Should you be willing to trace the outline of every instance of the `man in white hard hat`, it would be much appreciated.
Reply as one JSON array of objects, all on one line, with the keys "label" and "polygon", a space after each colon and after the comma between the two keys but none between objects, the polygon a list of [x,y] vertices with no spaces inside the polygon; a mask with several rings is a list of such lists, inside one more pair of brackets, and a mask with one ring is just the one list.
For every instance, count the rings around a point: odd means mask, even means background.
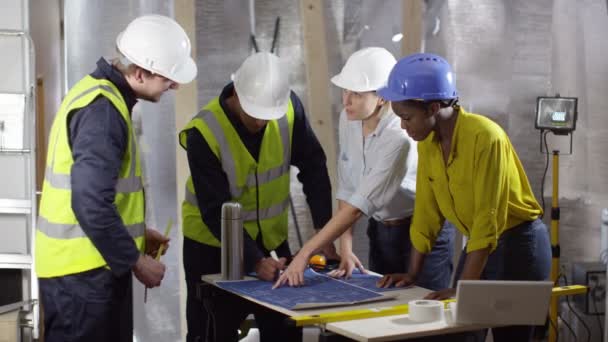
[{"label": "man in white hard hat", "polygon": [[160,247],[166,249],[168,240],[156,231],[145,227],[144,214],[145,207],[139,151],[132,131],[131,112],[138,99],[158,102],[163,93],[193,80],[197,73],[197,68],[190,56],[190,42],[184,30],[171,18],[158,15],[147,15],[133,20],[115,41],[120,57],[110,62],[102,58],[97,63],[97,69],[78,82],[66,95],[56,116],[50,134],[46,169],[36,235],[35,266],[39,281],[45,321],[45,341],[132,341],[133,330],[131,280],[133,275],[147,287],[160,286],[166,267],[152,257]]},{"label": "man in white hard hat", "polygon": [[[285,266],[286,259],[291,256],[287,238],[290,173],[290,165],[298,166],[298,178],[302,183],[315,227],[321,228],[331,217],[331,192],[324,152],[308,122],[301,102],[290,89],[287,66],[277,56],[269,53],[257,53],[247,58],[235,74],[233,83],[229,83],[218,97],[210,101],[180,133],[180,143],[187,151],[191,175],[187,182],[186,198],[182,206],[184,240],[184,264],[188,289],[187,309],[188,331],[187,340],[236,341],[239,324],[251,312],[255,313],[262,341],[301,341],[301,329],[285,327],[283,315],[258,307],[227,293],[216,297],[206,298],[206,309],[196,294],[201,275],[220,273],[221,207],[224,202],[233,201],[241,203],[244,226],[244,255],[246,272],[255,271],[261,280],[272,281]],[[328,244],[324,250],[331,258],[336,254]],[[279,260],[272,259],[269,253],[274,250]]]}]

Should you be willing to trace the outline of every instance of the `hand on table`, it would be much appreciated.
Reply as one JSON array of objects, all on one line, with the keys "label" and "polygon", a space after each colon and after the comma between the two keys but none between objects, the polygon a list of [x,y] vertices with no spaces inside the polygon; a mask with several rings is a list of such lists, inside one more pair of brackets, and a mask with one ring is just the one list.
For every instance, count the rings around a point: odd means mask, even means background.
[{"label": "hand on table", "polygon": [[442,300],[450,298],[455,297],[456,293],[456,290],[452,288],[446,288],[448,289],[443,289],[439,291],[432,292],[425,296],[424,299],[437,300]]},{"label": "hand on table", "polygon": [[347,279],[351,277],[354,270],[356,267],[363,274],[367,273],[367,272],[358,258],[354,253],[350,252],[349,251],[347,255],[346,251],[342,256],[340,264],[338,268],[328,273],[327,275],[337,278],[345,277]]},{"label": "hand on table", "polygon": [[283,272],[273,286],[273,289],[281,286],[287,284],[290,286],[299,286],[304,284],[304,276],[303,274],[308,264],[308,257],[302,254],[303,253],[298,253],[293,259],[288,267]]},{"label": "hand on table", "polygon": [[277,277],[281,270],[285,269],[286,258],[282,257],[278,261],[270,257],[266,257],[257,262],[255,266],[255,271],[259,279],[266,281],[274,281]]},{"label": "hand on table", "polygon": [[378,287],[385,288],[391,287],[393,285],[396,287],[405,287],[413,285],[415,281],[414,277],[407,273],[398,273],[394,274],[388,274],[383,276],[376,284]]}]

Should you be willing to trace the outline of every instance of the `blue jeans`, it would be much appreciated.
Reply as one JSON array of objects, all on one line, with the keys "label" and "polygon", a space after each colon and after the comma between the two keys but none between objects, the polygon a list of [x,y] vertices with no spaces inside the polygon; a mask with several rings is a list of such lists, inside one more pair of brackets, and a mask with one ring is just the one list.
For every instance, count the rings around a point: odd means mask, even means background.
[{"label": "blue jeans", "polygon": [[[551,259],[551,247],[547,228],[541,220],[525,222],[504,232],[500,237],[495,251],[489,256],[481,278],[487,280],[546,280],[550,277]],[[533,326],[510,326],[499,328],[493,328],[493,336],[495,342],[510,341],[528,341],[532,338]],[[455,279],[459,279],[464,267],[467,254],[465,248],[459,260]],[[487,329],[480,333],[479,340],[484,342]]]},{"label": "blue jeans", "polygon": [[[369,239],[370,252],[369,257],[369,269],[380,274],[403,273],[408,272],[410,253],[412,247],[410,237],[410,219],[398,226],[387,226],[380,222],[370,218],[367,232]],[[439,290],[449,287],[453,267],[452,260],[454,252],[453,242],[455,234],[455,227],[446,221],[436,241],[431,253],[427,254],[423,267],[417,281],[416,285],[433,290]]]}]

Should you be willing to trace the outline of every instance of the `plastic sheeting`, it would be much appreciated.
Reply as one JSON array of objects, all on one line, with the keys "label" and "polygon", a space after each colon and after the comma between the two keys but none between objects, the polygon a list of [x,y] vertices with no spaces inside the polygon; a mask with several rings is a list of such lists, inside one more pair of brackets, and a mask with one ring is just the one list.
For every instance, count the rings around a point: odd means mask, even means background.
[{"label": "plastic sheeting", "polygon": [[[153,13],[173,16],[173,1],[158,0],[154,1],[91,0],[87,1],[66,0],[64,7],[65,45],[65,74],[68,88],[95,68],[95,63],[100,56],[111,58],[115,57],[115,38],[131,20],[140,15]],[[163,95],[159,104],[140,101],[134,109],[133,116],[134,126],[142,154],[142,160],[146,193],[146,225],[163,231],[170,218],[177,223],[177,213],[175,156],[176,142],[173,95],[169,92]],[[147,304],[143,303],[144,296],[143,285],[134,278],[134,313],[135,339],[141,341],[181,341],[181,331],[179,297],[179,269],[183,266],[179,263],[178,230],[174,225],[171,235],[173,248],[169,249],[162,261],[168,266],[162,286],[148,291]]]},{"label": "plastic sheeting", "polygon": [[[605,85],[607,66],[602,60],[608,46],[601,33],[606,31],[606,2],[601,0],[570,1],[564,0],[517,1],[465,0],[425,0],[423,49],[448,57],[455,70],[462,103],[467,109],[491,117],[507,131],[526,169],[537,198],[541,198],[541,181],[545,165],[544,157],[539,150],[539,133],[534,127],[536,97],[556,94],[579,97],[579,118],[577,130],[574,134],[574,155],[561,157],[560,199],[562,203],[562,256],[564,261],[594,258],[599,250],[596,236],[599,232],[599,212],[606,202],[607,174],[591,170],[606,170],[608,161],[605,155],[607,121],[601,116],[606,112]],[[250,51],[248,11],[234,11],[235,6],[243,7],[243,2],[231,1],[199,1],[197,7],[198,59],[204,76],[198,92],[201,105],[216,95]],[[336,74],[352,52],[367,46],[382,46],[400,57],[400,42],[393,42],[391,38],[402,31],[401,0],[379,1],[324,1],[330,74]],[[303,65],[301,25],[297,6],[287,6],[285,1],[255,1],[256,22],[255,27],[260,47],[269,49],[275,17],[281,15],[281,32],[279,42],[279,53],[294,65],[291,77],[294,88],[306,105],[306,95]],[[304,238],[310,236],[312,228],[306,203],[294,176],[292,188],[298,220],[303,223]],[[362,260],[366,260],[366,237],[361,222],[356,228],[355,249]],[[340,90],[330,85],[334,119],[341,107]],[[567,141],[549,136],[549,149],[558,148],[567,153]],[[551,168],[549,168],[544,193],[548,210],[551,198]],[[291,238],[291,246],[297,248],[297,242]],[[285,46],[291,51],[285,54]]]},{"label": "plastic sheeting", "polygon": [[[608,104],[605,94],[608,65],[602,57],[608,52],[608,44],[605,38],[608,26],[606,2],[601,0],[571,1],[565,0],[513,1],[469,0],[427,1],[425,45],[427,51],[445,55],[454,67],[462,104],[468,109],[491,117],[507,131],[523,163],[537,198],[541,198],[541,181],[545,165],[544,155],[540,153],[539,132],[533,128],[537,96],[553,96],[558,93],[579,98],[578,108],[579,117],[574,137],[573,155],[565,156],[569,151],[569,139],[550,135],[548,140],[549,150],[558,149],[563,153],[560,162],[560,187],[562,263],[584,260],[597,260],[599,253],[600,210],[608,203],[607,155],[604,150],[608,143],[608,122],[605,118]],[[545,221],[549,223],[552,185],[550,162],[544,193],[546,208]]]}]

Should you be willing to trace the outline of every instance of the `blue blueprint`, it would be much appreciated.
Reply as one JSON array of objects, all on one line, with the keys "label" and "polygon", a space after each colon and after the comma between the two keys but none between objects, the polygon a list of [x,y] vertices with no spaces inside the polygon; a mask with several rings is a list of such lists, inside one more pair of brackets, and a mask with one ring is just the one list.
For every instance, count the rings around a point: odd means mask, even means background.
[{"label": "blue blueprint", "polygon": [[345,279],[339,278],[339,280],[376,292],[380,293],[390,291],[404,289],[402,288],[397,288],[393,287],[385,288],[378,288],[376,285],[377,281],[382,277],[380,276],[368,274],[362,274],[359,272],[353,272],[351,279]]},{"label": "blue blueprint", "polygon": [[[317,273],[308,268],[304,273],[305,285],[297,288],[285,286],[272,290],[273,283],[259,280],[231,281],[221,281],[216,284],[221,288],[236,293],[248,296],[260,301],[266,302],[280,307],[293,310],[313,306],[325,306],[351,304],[361,302],[386,299],[384,295],[379,292],[375,285],[377,277],[358,274],[356,278],[346,281],[335,279],[325,275]],[[364,287],[356,286],[363,283]]]}]

